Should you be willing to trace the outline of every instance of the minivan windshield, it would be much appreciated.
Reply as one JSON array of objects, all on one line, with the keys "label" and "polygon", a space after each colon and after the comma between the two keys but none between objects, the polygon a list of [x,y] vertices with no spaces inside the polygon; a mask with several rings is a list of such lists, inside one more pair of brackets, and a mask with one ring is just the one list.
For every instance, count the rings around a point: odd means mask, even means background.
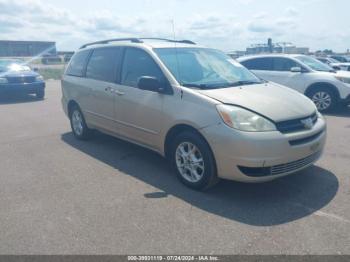
[{"label": "minivan windshield", "polygon": [[302,56],[304,55],[300,56],[294,57],[298,60],[308,66],[312,69],[316,71],[329,72],[334,72],[334,69],[331,67],[325,64],[314,58],[307,56]]},{"label": "minivan windshield", "polygon": [[177,48],[158,48],[154,49],[157,55],[181,85],[188,87],[204,89],[210,89],[262,83],[262,80],[261,80],[240,64],[228,56],[218,50],[202,48]]}]

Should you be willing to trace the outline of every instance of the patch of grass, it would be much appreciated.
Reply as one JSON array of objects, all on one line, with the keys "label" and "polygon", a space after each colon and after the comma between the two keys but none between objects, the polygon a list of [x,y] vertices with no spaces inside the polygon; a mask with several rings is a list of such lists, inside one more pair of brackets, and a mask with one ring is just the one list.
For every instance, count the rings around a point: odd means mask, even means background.
[{"label": "patch of grass", "polygon": [[40,68],[39,72],[37,72],[43,76],[45,80],[52,79],[56,80],[60,80],[64,72],[64,68]]}]

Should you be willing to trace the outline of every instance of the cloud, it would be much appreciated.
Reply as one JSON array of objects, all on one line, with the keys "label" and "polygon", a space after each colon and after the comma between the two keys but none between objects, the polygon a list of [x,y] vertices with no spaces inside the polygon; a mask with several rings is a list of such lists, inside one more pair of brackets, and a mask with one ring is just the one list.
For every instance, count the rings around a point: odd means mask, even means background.
[{"label": "cloud", "polygon": [[[100,9],[94,10],[89,13],[76,12],[50,4],[43,0],[0,0],[0,31],[2,39],[25,40],[52,40],[57,42],[58,49],[75,49],[87,42],[114,37],[134,37],[141,36],[174,38],[172,20],[175,19],[175,34],[177,38],[187,38],[207,46],[229,50],[240,48],[256,43],[265,42],[268,37],[273,37],[274,41],[291,41],[298,45],[298,40],[304,42],[300,45],[319,43],[317,36],[321,34],[320,30],[308,30],[301,20],[303,7],[291,3],[273,14],[271,7],[259,8],[257,12],[250,11],[250,4],[254,4],[254,0],[234,2],[241,8],[227,12],[223,11],[215,13],[215,9],[204,11],[204,5],[186,14],[177,16],[176,11],[167,13],[161,7],[152,13],[136,11],[130,15],[122,12],[113,12],[107,9]],[[323,34],[331,34],[336,37],[339,30],[326,31]],[[156,0],[149,0],[149,8],[157,5]],[[182,4],[191,5],[195,1],[182,0]],[[336,46],[341,46],[340,39],[332,40]],[[178,4],[177,0],[170,1],[173,5]],[[349,39],[348,34],[341,39]]]},{"label": "cloud", "polygon": [[287,8],[285,13],[290,16],[295,16],[299,15],[299,11],[295,8],[293,7],[289,7]]}]

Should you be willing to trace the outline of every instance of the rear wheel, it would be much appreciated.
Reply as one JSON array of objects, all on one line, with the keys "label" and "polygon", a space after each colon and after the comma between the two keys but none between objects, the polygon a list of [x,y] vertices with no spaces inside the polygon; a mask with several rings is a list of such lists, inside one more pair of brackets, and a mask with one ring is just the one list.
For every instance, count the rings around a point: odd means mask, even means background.
[{"label": "rear wheel", "polygon": [[316,88],[312,90],[308,93],[308,97],[314,102],[317,108],[320,112],[326,112],[330,111],[335,108],[335,107],[337,103],[337,98],[333,91],[329,88],[325,87],[319,87],[321,88]]},{"label": "rear wheel", "polygon": [[215,185],[218,181],[215,162],[213,155],[206,141],[197,134],[193,132],[184,132],[176,137],[173,143],[170,156],[171,158],[172,165],[177,175],[181,182],[191,188],[199,190],[203,190]]},{"label": "rear wheel", "polygon": [[87,126],[84,117],[80,109],[77,105],[74,105],[70,113],[70,120],[72,131],[75,137],[80,140],[85,140],[91,137],[91,131]]}]

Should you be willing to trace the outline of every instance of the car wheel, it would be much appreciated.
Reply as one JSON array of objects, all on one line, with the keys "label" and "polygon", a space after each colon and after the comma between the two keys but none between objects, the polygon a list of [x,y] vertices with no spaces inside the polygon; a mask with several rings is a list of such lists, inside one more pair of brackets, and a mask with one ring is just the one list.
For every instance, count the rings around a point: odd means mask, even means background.
[{"label": "car wheel", "polygon": [[177,136],[174,140],[172,147],[170,156],[172,165],[181,182],[191,188],[198,190],[204,190],[216,184],[218,180],[215,161],[211,149],[205,140],[193,132],[184,132]]},{"label": "car wheel", "polygon": [[71,128],[74,135],[77,139],[81,140],[85,140],[91,137],[91,131],[87,126],[84,117],[79,107],[77,106],[73,106],[73,107],[70,114],[70,118]]},{"label": "car wheel", "polygon": [[336,97],[334,93],[331,89],[322,87],[314,89],[310,92],[309,92],[308,96],[315,104],[317,108],[320,112],[325,112],[330,111],[335,108],[337,101]]},{"label": "car wheel", "polygon": [[43,89],[44,90],[40,90],[35,93],[38,100],[39,99],[41,100],[44,99],[45,95],[45,90]]}]

